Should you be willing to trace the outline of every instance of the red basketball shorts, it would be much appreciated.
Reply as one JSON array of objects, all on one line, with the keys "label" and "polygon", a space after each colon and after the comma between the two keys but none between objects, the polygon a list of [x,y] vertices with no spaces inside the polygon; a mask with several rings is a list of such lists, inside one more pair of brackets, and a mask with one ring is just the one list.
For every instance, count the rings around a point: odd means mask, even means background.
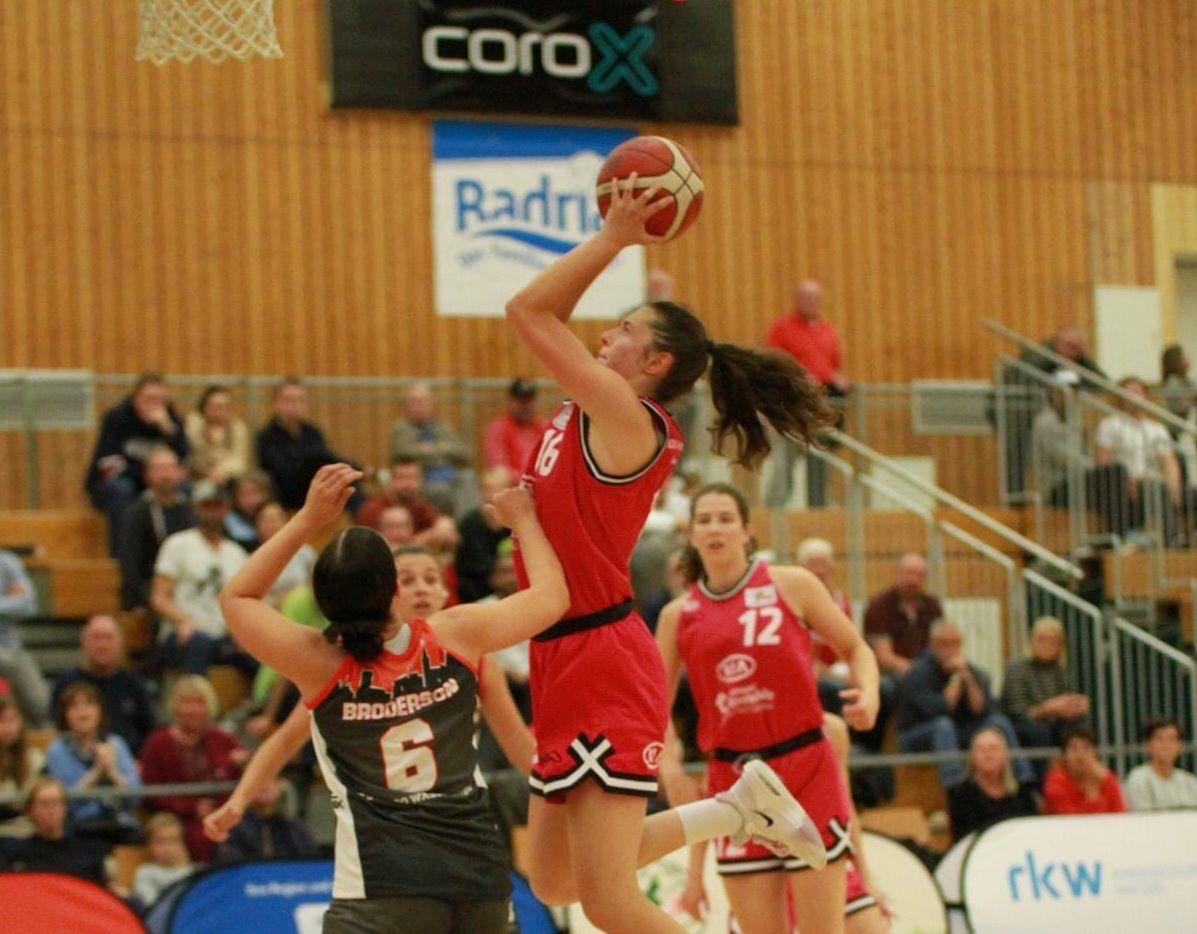
[{"label": "red basketball shorts", "polygon": [[606,791],[651,797],[656,791],[659,760],[668,719],[664,668],[657,645],[640,615],[633,613],[620,621],[543,642],[532,641],[530,679],[537,750],[530,780],[531,791],[552,801],[563,801],[565,793],[590,776]]},{"label": "red basketball shorts", "polygon": [[[829,862],[850,853],[848,795],[841,779],[834,751],[830,743],[824,740],[767,761],[803,807],[822,834]],[[767,847],[750,841],[741,847],[733,845],[729,837],[716,840],[717,867],[720,875],[727,875],[808,868],[804,861],[796,857],[780,857]],[[712,759],[708,764],[708,793],[713,794],[729,789],[739,775],[734,764]]]}]

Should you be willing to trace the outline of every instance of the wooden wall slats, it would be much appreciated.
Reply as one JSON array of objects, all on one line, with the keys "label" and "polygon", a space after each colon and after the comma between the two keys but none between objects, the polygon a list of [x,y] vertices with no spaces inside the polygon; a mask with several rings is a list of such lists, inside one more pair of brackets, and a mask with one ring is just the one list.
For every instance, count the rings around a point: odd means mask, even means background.
[{"label": "wooden wall slats", "polygon": [[[722,338],[755,342],[804,274],[826,281],[830,315],[843,331],[851,375],[869,381],[986,376],[996,346],[977,321],[991,315],[1038,336],[1069,320],[1090,321],[1093,285],[1156,282],[1151,184],[1197,185],[1197,8],[1187,0],[736,0],[743,122],[738,128],[642,126],[686,140],[712,183],[703,221],[680,242],[650,252]],[[152,66],[134,62],[136,4],[0,1],[0,366],[81,366],[103,371],[135,370],[498,375],[533,369],[500,320],[436,318],[432,313],[428,114],[328,111],[322,0],[294,0],[275,9],[286,57],[276,62]],[[589,322],[579,329],[593,343],[603,325]]]}]

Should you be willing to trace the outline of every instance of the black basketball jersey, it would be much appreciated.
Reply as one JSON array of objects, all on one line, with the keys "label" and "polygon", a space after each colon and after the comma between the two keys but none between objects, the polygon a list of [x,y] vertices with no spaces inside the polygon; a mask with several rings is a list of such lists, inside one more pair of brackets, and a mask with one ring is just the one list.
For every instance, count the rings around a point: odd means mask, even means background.
[{"label": "black basketball jersey", "polygon": [[408,647],[401,655],[387,650],[367,664],[347,656],[324,690],[311,702],[313,742],[337,816],[334,898],[361,898],[390,895],[483,899],[507,897],[509,886],[506,856],[477,770],[474,737],[479,678],[473,665],[441,646],[427,622],[413,621]]}]

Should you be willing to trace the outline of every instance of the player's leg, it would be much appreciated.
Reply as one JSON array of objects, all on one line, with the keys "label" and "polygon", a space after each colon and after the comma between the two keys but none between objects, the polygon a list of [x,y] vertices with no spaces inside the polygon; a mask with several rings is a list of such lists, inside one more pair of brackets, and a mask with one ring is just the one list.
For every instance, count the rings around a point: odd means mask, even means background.
[{"label": "player's leg", "polygon": [[646,800],[640,797],[605,792],[594,780],[588,780],[571,790],[565,803],[569,832],[569,850],[582,907],[591,924],[610,934],[675,934],[684,930],[663,911],[651,903],[640,890],[636,874],[639,850],[645,822]]},{"label": "player's leg", "polygon": [[846,885],[846,859],[838,859],[819,872],[814,872],[808,869],[788,873],[790,887],[792,891],[799,930],[803,934],[842,934],[844,930],[844,912]]},{"label": "player's leg", "polygon": [[787,872],[774,871],[735,875],[724,875],[722,879],[732,913],[742,934],[790,934],[790,929],[785,894]]},{"label": "player's leg", "polygon": [[887,934],[890,930],[889,922],[876,904],[848,915],[845,921],[845,934]]},{"label": "player's leg", "polygon": [[561,803],[550,803],[536,794],[530,796],[528,822],[528,871],[529,883],[536,897],[545,905],[568,905],[578,900],[569,845],[569,828],[565,805]]}]

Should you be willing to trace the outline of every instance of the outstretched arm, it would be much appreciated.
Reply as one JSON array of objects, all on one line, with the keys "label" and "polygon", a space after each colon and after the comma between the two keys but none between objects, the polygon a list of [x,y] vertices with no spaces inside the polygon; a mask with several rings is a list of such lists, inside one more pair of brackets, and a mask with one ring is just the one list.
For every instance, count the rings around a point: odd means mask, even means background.
[{"label": "outstretched arm", "polygon": [[566,393],[577,402],[604,434],[622,439],[628,462],[610,465],[615,469],[638,469],[655,449],[656,439],[651,417],[637,401],[636,394],[625,378],[599,362],[565,325],[581,296],[627,245],[658,242],[661,238],[647,234],[643,224],[670,201],[669,197],[652,202],[659,189],[648,189],[638,196],[633,194],[634,175],[624,183],[614,185],[606,221],[600,231],[548,267],[506,304],[506,316],[520,337]]},{"label": "outstretched arm", "polygon": [[253,553],[243,567],[224,587],[220,596],[221,609],[228,629],[248,652],[295,683],[305,697],[311,696],[323,688],[341,661],[340,653],[324,639],[321,633],[287,619],[263,600],[267,591],[301,546],[316,533],[339,517],[353,490],[352,484],[362,476],[361,472],[342,463],[322,467],[312,481],[305,504],[280,531]]},{"label": "outstretched arm", "polygon": [[433,614],[429,621],[444,644],[474,662],[486,654],[529,639],[559,620],[568,609],[570,600],[562,567],[537,518],[531,495],[526,490],[514,488],[498,494],[493,505],[500,522],[510,528],[517,539],[529,580],[529,587],[495,603],[459,605]]},{"label": "outstretched arm", "polygon": [[209,839],[219,843],[225,841],[229,833],[240,821],[246,808],[269,780],[277,776],[285,765],[299,753],[310,737],[311,714],[303,704],[299,702],[286,720],[251,756],[236,787],[226,802],[204,819],[204,832]]}]

